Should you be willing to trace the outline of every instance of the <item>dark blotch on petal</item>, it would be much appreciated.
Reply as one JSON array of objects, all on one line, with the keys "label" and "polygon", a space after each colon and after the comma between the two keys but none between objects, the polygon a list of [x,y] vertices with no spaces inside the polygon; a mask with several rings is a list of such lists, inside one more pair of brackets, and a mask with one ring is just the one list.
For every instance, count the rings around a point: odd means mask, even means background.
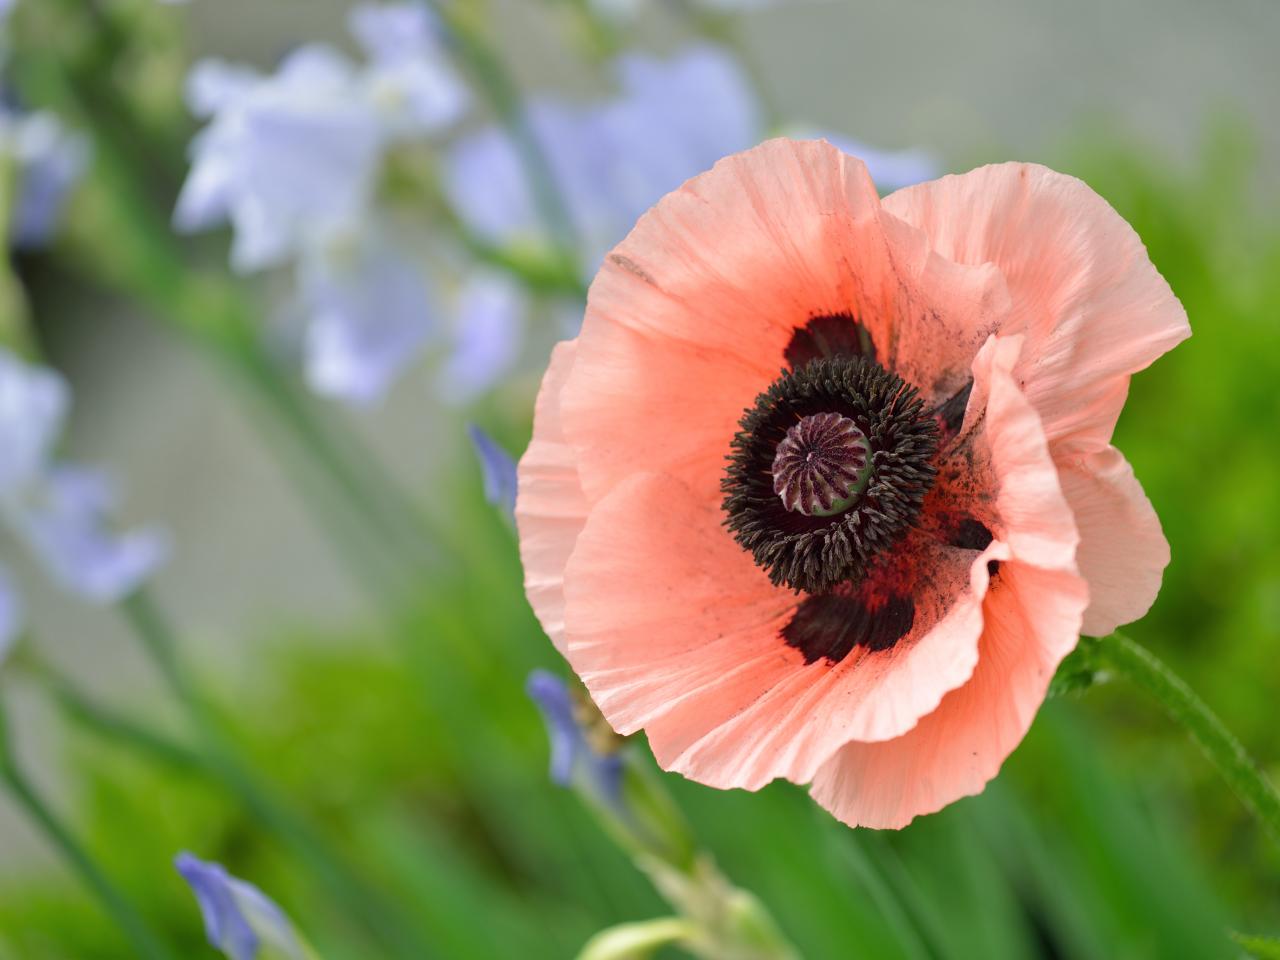
[{"label": "dark blotch on petal", "polygon": [[850,356],[876,359],[875,346],[866,328],[849,314],[816,315],[794,333],[785,351],[786,362],[794,370],[815,359],[826,357]]},{"label": "dark blotch on petal", "polygon": [[781,633],[782,638],[788,645],[800,650],[808,664],[824,658],[831,664],[840,663],[856,646],[872,652],[890,649],[910,630],[914,620],[915,606],[911,597],[893,595],[872,605],[861,597],[831,593],[811,596],[803,601]]},{"label": "dark blotch on petal", "polygon": [[949,545],[965,549],[984,550],[989,546],[993,539],[993,535],[987,527],[979,521],[971,517],[965,517],[954,528],[949,539]]},{"label": "dark blotch on petal", "polygon": [[958,432],[963,423],[965,413],[973,386],[973,381],[969,380],[966,385],[937,407],[934,414],[939,420],[944,436]]}]

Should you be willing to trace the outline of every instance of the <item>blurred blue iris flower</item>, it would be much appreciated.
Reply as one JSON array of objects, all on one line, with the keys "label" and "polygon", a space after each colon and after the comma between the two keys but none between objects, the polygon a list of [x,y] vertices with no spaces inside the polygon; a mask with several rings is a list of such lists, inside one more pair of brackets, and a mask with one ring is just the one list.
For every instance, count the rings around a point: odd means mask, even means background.
[{"label": "blurred blue iris flower", "polygon": [[357,6],[348,23],[365,57],[357,63],[331,47],[313,44],[297,49],[270,75],[213,59],[196,65],[188,80],[188,102],[192,112],[210,120],[192,144],[192,167],[175,209],[174,226],[181,232],[206,230],[229,220],[233,231],[231,266],[244,273],[293,263],[298,278],[294,304],[306,319],[302,343],[308,382],[316,391],[360,406],[376,402],[438,332],[441,302],[413,245],[387,226],[389,218],[379,204],[378,186],[389,149],[437,134],[467,111],[471,96],[445,58],[432,13],[420,3]]},{"label": "blurred blue iris flower", "polygon": [[255,886],[232,876],[220,865],[200,860],[188,852],[176,857],[175,867],[191,887],[201,911],[209,943],[233,960],[309,960],[312,956],[282,910]]},{"label": "blurred blue iris flower", "polygon": [[327,235],[322,241],[310,244],[298,262],[298,303],[307,320],[304,344],[306,374],[309,385],[320,394],[340,398],[352,404],[366,406],[378,401],[417,355],[434,330],[437,305],[425,268],[411,246],[387,226],[372,222],[364,227]]},{"label": "blurred blue iris flower", "polygon": [[526,687],[528,694],[538,707],[545,722],[551,748],[550,776],[555,783],[565,787],[574,787],[582,791],[592,800],[625,820],[630,818],[622,805],[623,757],[617,752],[602,753],[593,746],[578,720],[572,696],[566,683],[556,675],[544,670],[535,670],[529,676]]},{"label": "blurred blue iris flower", "polygon": [[243,273],[281,264],[297,254],[310,235],[358,221],[369,205],[385,135],[376,115],[356,92],[356,69],[343,55],[326,47],[308,46],[291,53],[273,76],[261,77],[246,69],[215,61],[202,61],[193,70],[187,90],[192,112],[212,118],[192,144],[193,166],[175,207],[174,224],[182,233],[208,229],[230,219],[233,229],[232,266]]},{"label": "blurred blue iris flower", "polygon": [[200,61],[188,78],[187,99],[192,113],[210,121],[192,143],[192,168],[174,209],[174,224],[180,232],[203,231],[230,220],[234,235],[230,262],[238,271],[249,272],[280,264],[297,255],[313,233],[357,226],[371,207],[385,151],[400,140],[437,132],[460,117],[468,106],[469,94],[443,57],[429,11],[418,4],[362,6],[351,11],[351,27],[368,57],[359,64],[332,47],[313,43],[294,50],[271,75],[218,60]]},{"label": "blurred blue iris flower", "polygon": [[[755,145],[765,134],[764,116],[738,63],[725,51],[712,45],[697,45],[668,60],[635,53],[621,57],[614,63],[619,95],[601,103],[577,106],[546,98],[533,100],[527,109],[533,133],[547,156],[555,184],[563,198],[582,248],[580,264],[584,278],[594,273],[604,255],[658,199],[727,155]],[[466,225],[479,237],[500,247],[546,241],[535,203],[515,145],[502,128],[490,127],[462,138],[451,147],[447,163],[447,184],[453,206]],[[866,159],[875,181],[886,191],[936,175],[936,163],[924,151],[878,151],[834,135],[831,142]]]},{"label": "blurred blue iris flower", "polygon": [[[658,198],[724,156],[755,144],[763,121],[744,75],[730,56],[716,47],[699,45],[668,61],[642,55],[624,55],[615,64],[620,95],[602,103],[577,106],[546,98],[534,99],[527,108],[532,131],[548,158],[555,184],[566,203],[580,246],[582,275],[591,275],[604,255]],[[458,140],[449,151],[446,174],[450,197],[461,219],[481,238],[497,245],[514,245],[543,238],[536,207],[515,146],[504,130],[493,126]]]},{"label": "blurred blue iris flower", "polygon": [[[121,534],[114,532],[107,521],[117,499],[107,477],[99,471],[55,462],[53,453],[69,407],[70,391],[60,376],[47,368],[30,364],[0,348],[0,516],[61,587],[94,603],[112,603],[130,594],[154,573],[168,555],[168,537],[152,527]],[[11,630],[17,630],[17,605],[0,599],[0,627],[8,619]]]}]

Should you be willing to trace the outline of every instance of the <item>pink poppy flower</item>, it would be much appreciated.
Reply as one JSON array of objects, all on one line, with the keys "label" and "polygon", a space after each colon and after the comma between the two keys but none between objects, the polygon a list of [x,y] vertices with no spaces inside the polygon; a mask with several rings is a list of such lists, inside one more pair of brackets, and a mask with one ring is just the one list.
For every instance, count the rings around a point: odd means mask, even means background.
[{"label": "pink poppy flower", "polygon": [[1132,229],[1084,183],[1039,166],[1011,162],[911,187],[880,200],[862,163],[823,142],[772,141],[723,161],[660,201],[609,255],[592,285],[581,336],[556,348],[538,398],[533,439],[520,465],[516,512],[529,599],[547,632],[619,733],[645,732],[661,766],[713,787],[755,789],[778,777],[812,785],[812,796],[847,824],[895,828],[984,787],[1027,731],[1057,665],[1083,633],[1102,634],[1147,612],[1170,556],[1157,518],[1125,458],[1109,443],[1132,375],[1190,334],[1185,314]]}]

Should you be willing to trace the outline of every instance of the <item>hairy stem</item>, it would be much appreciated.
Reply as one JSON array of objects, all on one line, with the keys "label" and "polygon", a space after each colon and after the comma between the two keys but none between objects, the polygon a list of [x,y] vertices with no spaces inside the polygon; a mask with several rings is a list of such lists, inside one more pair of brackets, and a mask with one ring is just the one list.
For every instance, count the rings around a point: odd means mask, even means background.
[{"label": "hairy stem", "polygon": [[[431,6],[445,28],[458,59],[470,74],[509,135],[519,156],[536,210],[556,248],[557,259],[562,262],[564,276],[577,276],[577,270],[573,262],[579,239],[567,201],[556,180],[544,147],[539,141],[518,88],[501,58],[489,45],[482,32],[465,11],[456,10],[454,5],[431,0]],[[579,280],[577,293],[585,298],[585,288]]]},{"label": "hairy stem", "polygon": [[1092,644],[1099,663],[1123,676],[1158,700],[1169,716],[1191,736],[1241,800],[1261,821],[1275,842],[1280,843],[1280,793],[1219,718],[1180,677],[1148,650],[1121,633],[1114,633],[1106,637],[1094,640],[1086,638],[1081,642]]}]

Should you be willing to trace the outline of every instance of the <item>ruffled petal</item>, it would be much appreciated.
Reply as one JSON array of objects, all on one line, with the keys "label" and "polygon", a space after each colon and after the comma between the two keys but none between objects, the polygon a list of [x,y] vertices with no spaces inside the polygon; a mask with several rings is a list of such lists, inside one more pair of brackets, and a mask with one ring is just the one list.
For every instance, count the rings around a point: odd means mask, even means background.
[{"label": "ruffled petal", "polygon": [[679,477],[700,495],[717,496],[723,460],[742,412],[777,377],[795,332],[815,317],[844,316],[861,323],[880,358],[892,368],[901,353],[903,375],[930,394],[949,392],[960,386],[972,357],[1006,308],[1003,280],[993,267],[960,267],[930,253],[924,233],[881,213],[875,188],[861,162],[825,143],[774,140],[725,160],[661,200],[608,256],[591,288],[576,365],[564,392],[565,429],[579,456],[583,486],[589,501],[598,500],[630,473],[646,469]]},{"label": "ruffled petal", "polygon": [[1060,467],[1063,490],[1073,510],[1080,533],[1077,563],[1090,588],[1091,600],[1081,632],[1091,636],[1104,636],[1122,625],[1140,619],[1152,606],[1160,589],[1164,570],[1170,560],[1170,550],[1157,514],[1123,455],[1112,446],[1096,453],[1072,458]]},{"label": "ruffled petal", "polygon": [[1076,645],[1089,590],[1074,566],[1078,538],[1072,511],[1060,485],[1039,418],[1011,376],[1021,345],[1017,338],[991,338],[973,364],[975,387],[968,424],[982,424],[982,434],[973,440],[998,485],[991,512],[984,518],[1003,540],[1004,556],[983,603],[983,625],[978,664],[969,682],[944,697],[940,706],[906,734],[888,742],[847,744],[814,778],[813,797],[841,820],[857,827],[900,828],[918,816],[980,791],[1026,733],[1059,661]]},{"label": "ruffled petal", "polygon": [[1137,234],[1106,202],[1081,181],[1034,164],[1010,163],[986,167],[900,190],[884,200],[885,210],[926,232],[936,252],[961,264],[994,264],[1005,277],[1012,300],[1009,324],[1002,331],[1024,333],[1028,341],[1018,376],[1040,415],[1055,455],[1062,449],[1095,450],[1107,446],[1126,395],[1129,377],[1191,334],[1183,308],[1152,264]]},{"label": "ruffled petal", "polygon": [[975,664],[988,562],[1001,554],[938,548],[917,560],[931,569],[928,589],[913,597],[915,616],[909,631],[886,649],[855,647],[837,661],[807,657],[781,635],[805,598],[775,586],[725,531],[718,506],[698,497],[676,478],[657,474],[636,474],[594,506],[571,557],[565,578],[567,657],[609,722],[623,734],[644,728],[660,765],[712,786],[758,788],[777,776],[806,783],[821,763],[850,739],[877,740],[899,736],[937,706],[944,694],[967,680]]},{"label": "ruffled petal", "polygon": [[519,464],[515,512],[528,599],[541,624],[557,649],[564,654],[564,571],[570,555],[587,517],[588,508],[579,482],[575,455],[564,439],[560,416],[560,394],[575,358],[576,340],[557,343],[537,398],[532,439]]},{"label": "ruffled petal", "polygon": [[948,694],[937,709],[901,738],[878,743],[850,743],[816,773],[812,797],[848,825],[900,829],[915,817],[936,811],[957,799],[981,792],[1028,730],[1058,663],[1076,642],[1087,594],[1083,581],[1069,572],[1045,570],[1014,561],[1003,563],[983,605],[984,624],[978,665],[970,682]]}]

